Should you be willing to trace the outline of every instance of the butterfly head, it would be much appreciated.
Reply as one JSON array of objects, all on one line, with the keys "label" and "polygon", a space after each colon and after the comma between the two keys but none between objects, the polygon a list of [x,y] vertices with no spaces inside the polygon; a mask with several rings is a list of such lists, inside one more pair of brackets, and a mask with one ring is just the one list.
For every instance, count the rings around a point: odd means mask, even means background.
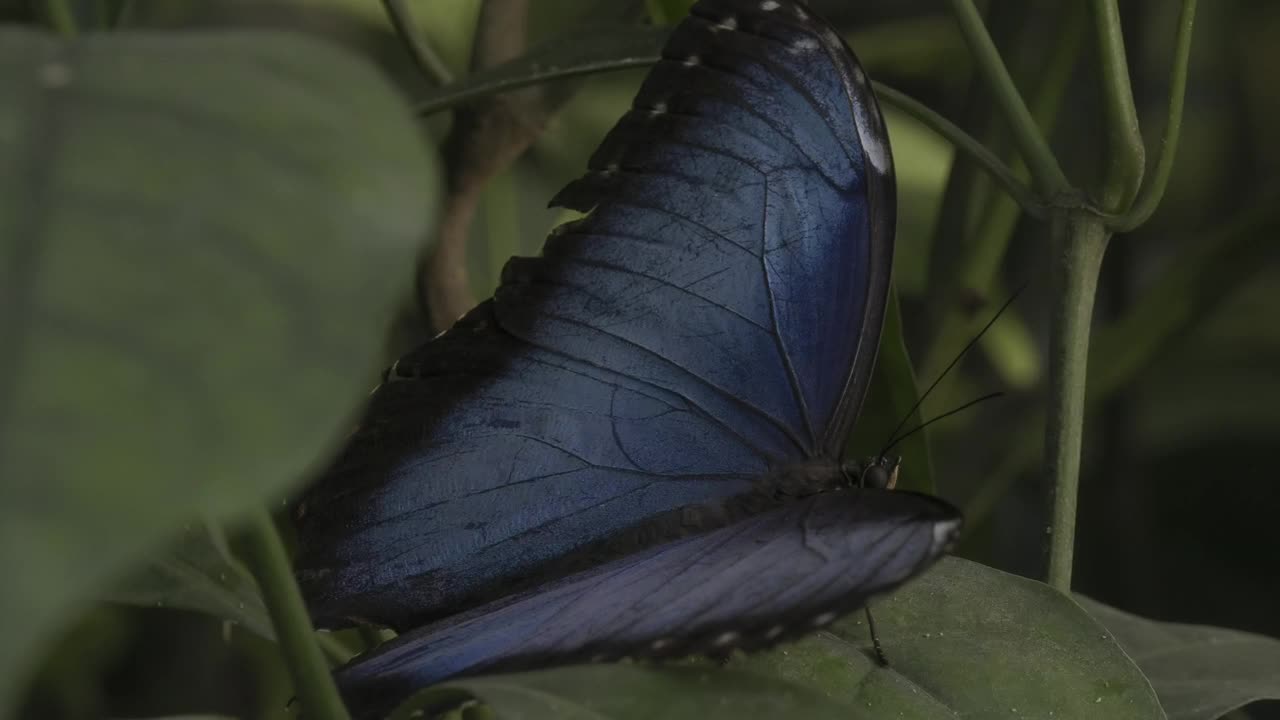
[{"label": "butterfly head", "polygon": [[891,490],[896,487],[901,460],[900,456],[891,457],[883,455],[862,460],[846,462],[842,467],[845,476],[851,485],[862,488],[887,489]]}]

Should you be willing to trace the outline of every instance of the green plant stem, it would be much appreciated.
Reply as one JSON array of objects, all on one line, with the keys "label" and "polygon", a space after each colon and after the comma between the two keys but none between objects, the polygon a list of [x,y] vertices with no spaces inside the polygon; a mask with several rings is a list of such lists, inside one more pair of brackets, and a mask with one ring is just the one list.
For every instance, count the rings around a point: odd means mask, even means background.
[{"label": "green plant stem", "polygon": [[57,33],[65,37],[75,37],[78,33],[78,29],[75,15],[71,8],[68,0],[46,0],[46,6],[50,24]]},{"label": "green plant stem", "polygon": [[340,698],[318,644],[299,590],[293,579],[285,549],[271,518],[265,509],[259,509],[250,516],[245,535],[245,559],[257,579],[274,626],[278,642],[294,681],[296,691],[308,716],[322,720],[349,720],[349,716]]},{"label": "green plant stem", "polygon": [[1037,187],[1045,197],[1053,198],[1071,192],[1071,185],[1063,173],[1045,138],[1016,87],[972,0],[950,0],[953,13],[981,74],[989,85],[992,93],[1011,128],[1016,143],[1026,162]]},{"label": "green plant stem", "polygon": [[1105,210],[1123,211],[1131,206],[1141,184],[1145,168],[1145,149],[1130,84],[1129,71],[1116,0],[1092,0],[1091,4],[1094,17],[1102,79],[1105,115],[1107,124],[1109,165],[1101,199]]},{"label": "green plant stem", "polygon": [[872,82],[876,93],[881,98],[916,119],[953,145],[958,150],[967,154],[1005,188],[1011,198],[1028,213],[1038,217],[1043,216],[1045,208],[1035,194],[1001,159],[970,135],[927,106],[902,92],[878,82]]},{"label": "green plant stem", "polygon": [[[1039,76],[1039,82],[1031,97],[1032,116],[1038,126],[1049,132],[1056,126],[1066,89],[1076,65],[1085,28],[1085,14],[1080,6],[1072,5],[1064,10],[1058,37]],[[970,253],[959,273],[961,283],[982,293],[994,287],[1018,221],[1017,207],[1011,205],[1005,197],[993,196],[974,234],[974,252]],[[1018,158],[1013,165],[1013,171],[1018,178],[1024,176],[1027,170],[1025,162]]]},{"label": "green plant stem", "polygon": [[436,86],[444,86],[454,81],[452,74],[413,21],[405,0],[383,0],[385,11],[395,31],[408,51],[419,71]]},{"label": "green plant stem", "polygon": [[[1086,406],[1091,418],[1102,407],[1105,400],[1136,379],[1180,337],[1212,315],[1236,289],[1273,265],[1280,249],[1271,239],[1280,234],[1280,185],[1260,193],[1248,210],[1220,227],[1197,232],[1198,242],[1170,244],[1185,249],[1145,288],[1136,302],[1116,321],[1092,334]],[[1029,418],[1006,444],[1010,449],[997,466],[988,470],[988,480],[963,507],[967,528],[980,528],[1015,481],[1042,457],[1043,416]]]},{"label": "green plant stem", "polygon": [[1057,211],[1051,221],[1051,272],[1054,287],[1050,322],[1048,399],[1045,432],[1044,476],[1052,492],[1048,583],[1063,592],[1070,591],[1075,532],[1075,525],[1085,404],[1090,327],[1100,267],[1110,234],[1101,218],[1089,213]]},{"label": "green plant stem", "polygon": [[[999,287],[999,272],[1020,217],[1019,208],[1004,195],[991,195],[975,230],[960,233],[963,252],[958,252],[947,269],[948,276],[955,278],[956,286],[952,291],[956,297],[971,297],[986,300],[999,297],[1003,292]],[[1082,5],[1065,8],[1061,32],[1040,74],[1041,80],[1031,101],[1032,115],[1039,126],[1049,130],[1056,124],[1063,98],[1079,54],[1079,48],[1084,35],[1086,14]],[[976,304],[954,302],[946,305],[922,365],[924,377],[933,377],[950,360],[954,351],[968,341],[988,318],[978,312]],[[1016,386],[1025,386],[1038,379],[1041,371],[1039,353],[1032,343],[1026,343],[1011,356],[1022,359],[1021,363],[1006,362],[1009,355],[987,352],[988,358],[997,368],[1003,380]],[[996,327],[982,339],[982,346],[989,349],[999,331]],[[1019,159],[1015,161],[1013,171],[1016,178],[1026,174],[1026,164]],[[1002,325],[1009,328],[1018,320],[1016,313],[1009,313]],[[1019,334],[1029,338],[1030,332]],[[1020,336],[1011,334],[1006,340]]]},{"label": "green plant stem", "polygon": [[355,654],[347,645],[329,633],[317,633],[315,639],[321,651],[326,658],[329,665],[333,667],[342,665],[349,661]]},{"label": "green plant stem", "polygon": [[1145,223],[1159,206],[1171,175],[1180,136],[1196,6],[1196,0],[1183,0],[1175,43],[1175,52],[1170,74],[1170,93],[1163,141],[1150,181],[1143,186],[1129,211],[1111,225],[1117,232],[1127,232]]}]

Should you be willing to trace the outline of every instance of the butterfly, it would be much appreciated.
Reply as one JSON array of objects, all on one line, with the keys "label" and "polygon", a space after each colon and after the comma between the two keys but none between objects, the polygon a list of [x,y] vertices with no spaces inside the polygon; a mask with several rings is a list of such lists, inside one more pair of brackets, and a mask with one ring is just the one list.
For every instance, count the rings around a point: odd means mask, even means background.
[{"label": "butterfly", "polygon": [[[344,451],[294,509],[299,542],[295,573],[319,626],[388,625],[404,633],[337,672],[340,689],[355,709],[385,708],[423,686],[453,677],[624,657],[652,659],[765,648],[819,628],[919,573],[945,552],[959,531],[960,513],[936,497],[859,485],[841,452],[867,390],[886,306],[893,247],[895,192],[888,136],[866,76],[839,35],[796,0],[700,0],[673,33],[626,115],[608,133],[583,174],[551,202],[586,214],[553,230],[539,258],[512,258],[495,293],[440,336],[400,359],[387,373]],[[878,459],[868,477],[889,478],[887,461]]]}]

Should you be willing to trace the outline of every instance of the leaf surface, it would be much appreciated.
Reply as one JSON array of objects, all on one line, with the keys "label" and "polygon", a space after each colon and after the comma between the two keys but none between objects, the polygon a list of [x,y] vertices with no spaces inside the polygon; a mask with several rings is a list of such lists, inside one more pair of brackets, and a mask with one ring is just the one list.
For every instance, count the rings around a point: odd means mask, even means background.
[{"label": "leaf surface", "polygon": [[1080,601],[1096,619],[1107,627],[1151,681],[1170,720],[1213,720],[1257,700],[1280,699],[1280,640],[1256,634],[1220,627],[1160,622],[1133,615],[1081,596]]},{"label": "leaf surface", "polygon": [[352,409],[375,380],[386,319],[408,285],[410,264],[426,237],[435,185],[434,165],[408,107],[374,68],[334,48],[293,35],[254,32],[181,35],[115,34],[65,41],[30,31],[3,29],[0,36],[0,567],[9,589],[0,598],[5,643],[0,653],[0,715],[58,628],[154,546],[205,514],[221,520],[250,505],[281,499],[348,429]]}]

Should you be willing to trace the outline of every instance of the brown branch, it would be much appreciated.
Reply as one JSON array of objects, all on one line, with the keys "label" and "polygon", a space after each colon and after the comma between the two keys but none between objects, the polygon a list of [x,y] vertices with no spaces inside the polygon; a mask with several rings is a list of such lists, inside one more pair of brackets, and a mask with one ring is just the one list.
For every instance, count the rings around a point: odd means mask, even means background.
[{"label": "brown branch", "polygon": [[[436,331],[446,329],[475,304],[467,264],[467,244],[484,185],[515,162],[537,138],[556,111],[572,96],[579,84],[571,79],[487,97],[455,109],[453,126],[442,147],[446,179],[446,191],[434,250],[419,262],[417,301],[422,314]],[[528,44],[527,28],[531,0],[485,0],[481,5],[470,63],[471,73],[525,56]],[[596,5],[579,19],[580,23],[612,25],[636,22],[645,13],[642,0],[617,0]]]},{"label": "brown branch", "polygon": [[[437,245],[419,266],[420,301],[425,305],[431,325],[438,330],[446,328],[475,304],[467,264],[467,243],[483,189],[489,180],[513,164],[541,133],[553,111],[542,88],[532,88],[487,98],[456,110],[453,126],[442,147],[446,178],[446,195],[440,220]],[[526,51],[529,0],[486,0],[481,6],[470,65],[472,72],[519,57]]]}]

